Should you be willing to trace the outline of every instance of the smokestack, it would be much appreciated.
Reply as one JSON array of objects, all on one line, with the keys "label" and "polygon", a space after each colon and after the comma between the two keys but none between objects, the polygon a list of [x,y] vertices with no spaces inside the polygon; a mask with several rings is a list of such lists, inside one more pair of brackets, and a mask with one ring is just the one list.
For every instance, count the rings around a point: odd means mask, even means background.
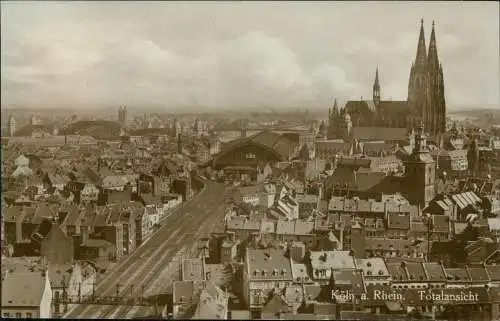
[{"label": "smokestack", "polygon": [[182,152],[182,147],[181,134],[179,133],[178,132],[177,137],[178,153],[181,154]]},{"label": "smokestack", "polygon": [[101,159],[100,156],[97,160],[97,171],[99,174],[100,170],[101,164]]}]

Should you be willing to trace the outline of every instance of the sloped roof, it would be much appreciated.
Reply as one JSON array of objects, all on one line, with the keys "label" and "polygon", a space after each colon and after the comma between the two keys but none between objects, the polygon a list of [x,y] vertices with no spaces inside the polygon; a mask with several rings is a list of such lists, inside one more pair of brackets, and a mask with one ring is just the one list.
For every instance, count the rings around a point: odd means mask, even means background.
[{"label": "sloped roof", "polygon": [[238,140],[238,141],[225,146],[223,150],[219,155],[220,156],[238,147],[242,146],[246,144],[255,144],[266,148],[275,152],[280,158],[284,160],[289,158],[292,154],[297,144],[293,142],[281,135],[275,132],[271,131],[264,131],[253,135],[245,139]]},{"label": "sloped roof", "polygon": [[46,284],[46,279],[39,270],[35,272],[16,272],[7,274],[5,279],[2,283],[1,291],[2,293],[2,307],[36,307],[40,306]]},{"label": "sloped roof", "polygon": [[291,280],[293,277],[292,273],[291,260],[285,256],[285,251],[278,249],[248,249],[246,263],[250,280],[259,280],[263,279],[268,280]]},{"label": "sloped roof", "polygon": [[366,108],[364,109],[368,110],[373,113],[376,113],[376,107],[374,101],[370,100],[362,100],[358,101],[350,100],[351,101],[347,101],[345,106],[345,110],[350,113],[354,111],[353,110],[357,111],[361,108]]},{"label": "sloped roof", "polygon": [[213,284],[207,281],[206,287],[201,291],[199,302],[195,311],[194,316],[195,319],[222,319],[227,318],[228,298],[226,294],[219,288]]},{"label": "sloped roof", "polygon": [[192,258],[194,259],[183,259],[182,262],[181,273],[182,271],[182,280],[185,281],[199,281],[203,280],[204,277],[203,264],[202,260],[197,258]]},{"label": "sloped roof", "polygon": [[409,106],[407,101],[403,101],[381,100],[379,104],[379,108],[380,112],[387,115],[388,114],[394,115],[395,114],[404,114],[408,112],[409,110]]},{"label": "sloped roof", "polygon": [[408,137],[406,128],[397,128],[375,127],[352,127],[352,138],[359,140],[385,141],[405,141]]}]

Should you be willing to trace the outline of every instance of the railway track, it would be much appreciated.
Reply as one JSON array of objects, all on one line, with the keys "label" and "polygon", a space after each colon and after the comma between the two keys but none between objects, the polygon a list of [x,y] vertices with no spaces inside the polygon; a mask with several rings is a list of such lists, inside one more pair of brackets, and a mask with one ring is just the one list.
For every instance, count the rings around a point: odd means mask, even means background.
[{"label": "railway track", "polygon": [[[152,236],[140,253],[135,252],[97,286],[96,291],[97,296],[106,296],[117,295],[121,297],[136,295],[140,289],[144,294],[154,282],[157,276],[162,273],[163,269],[169,265],[178,252],[187,247],[189,252],[193,252],[197,245],[197,237],[209,233],[215,224],[219,224],[219,216],[224,215],[222,199],[221,195],[214,194],[209,197],[202,198],[200,202],[187,208],[189,214],[182,215],[178,213],[170,219],[166,220],[159,232]],[[102,306],[96,311],[95,304],[85,307],[79,307],[66,316],[72,318],[90,317],[109,318],[121,318],[130,312],[131,306]],[[198,210],[208,205],[210,209],[206,216],[199,213],[207,210]],[[120,287],[116,287],[117,283]]]}]

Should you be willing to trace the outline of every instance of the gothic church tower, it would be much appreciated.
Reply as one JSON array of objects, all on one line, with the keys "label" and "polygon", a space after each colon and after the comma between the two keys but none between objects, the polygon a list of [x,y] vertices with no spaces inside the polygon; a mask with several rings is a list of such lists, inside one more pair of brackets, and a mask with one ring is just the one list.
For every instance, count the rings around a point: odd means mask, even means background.
[{"label": "gothic church tower", "polygon": [[340,118],[340,114],[336,98],[332,109],[329,110],[328,124],[327,135],[327,139],[334,139],[338,138],[339,134]]},{"label": "gothic church tower", "polygon": [[428,83],[429,87],[428,98],[429,119],[427,121],[430,127],[429,129],[431,133],[438,134],[444,134],[446,130],[446,109],[444,93],[444,80],[442,66],[438,58],[438,54],[436,41],[434,21],[433,20],[428,55]]},{"label": "gothic church tower", "polygon": [[437,47],[434,25],[433,21],[429,50],[427,54],[423,22],[422,18],[415,62],[411,66],[408,89],[408,102],[411,114],[408,124],[414,128],[418,119],[422,119],[425,127],[431,135],[442,134],[446,131],[446,111],[444,93],[444,83],[442,67],[439,61]]}]

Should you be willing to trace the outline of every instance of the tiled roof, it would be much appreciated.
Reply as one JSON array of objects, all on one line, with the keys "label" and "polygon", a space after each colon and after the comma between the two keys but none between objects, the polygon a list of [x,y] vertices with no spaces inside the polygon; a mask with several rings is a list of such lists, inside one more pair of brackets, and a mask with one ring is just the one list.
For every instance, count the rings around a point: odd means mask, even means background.
[{"label": "tiled roof", "polygon": [[282,313],[291,312],[287,302],[281,294],[274,292],[271,297],[266,303],[264,306],[261,311],[262,317],[267,318],[269,318],[277,315]]},{"label": "tiled roof", "polygon": [[310,258],[312,269],[313,267],[313,273],[315,273],[314,271],[325,270],[329,271],[332,269],[336,270],[343,269],[355,269],[356,267],[354,259],[350,254],[349,251],[310,251]]},{"label": "tiled roof", "polygon": [[405,141],[408,137],[406,128],[397,128],[375,127],[352,127],[352,135],[353,139],[361,140],[384,141]]},{"label": "tiled roof", "polygon": [[356,259],[357,266],[364,272],[365,277],[375,276],[373,277],[389,277],[390,275],[385,262],[383,258],[374,257],[367,259]]},{"label": "tiled roof", "polygon": [[401,281],[408,281],[409,277],[403,264],[399,262],[388,262],[387,265],[388,270],[391,277],[394,282]]},{"label": "tiled roof", "polygon": [[195,286],[194,282],[190,281],[174,281],[173,284],[173,304],[191,303],[197,299],[196,296]]},{"label": "tiled roof", "polygon": [[248,196],[252,195],[259,194],[266,191],[263,188],[263,184],[258,184],[260,185],[254,185],[246,186],[238,188],[239,193],[244,196]]},{"label": "tiled roof", "polygon": [[438,232],[449,232],[451,227],[450,225],[450,221],[451,221],[449,216],[441,215],[432,215],[432,227],[433,231]]},{"label": "tiled roof", "polygon": [[410,228],[410,215],[406,214],[401,214],[389,213],[388,215],[387,224],[388,228],[393,229],[409,230]]},{"label": "tiled roof", "polygon": [[306,265],[301,263],[292,263],[292,271],[293,279],[296,280],[303,280],[307,281],[309,278],[308,270]]},{"label": "tiled roof", "polygon": [[323,290],[321,286],[317,285],[304,285],[305,294],[306,300],[311,301],[319,301],[320,297],[323,293]]},{"label": "tiled roof", "polygon": [[345,111],[349,113],[355,113],[368,111],[374,113],[376,113],[377,109],[375,104],[373,100],[361,100],[357,101],[353,100],[349,100],[348,102],[347,100],[345,107]]},{"label": "tiled roof", "polygon": [[395,115],[407,114],[409,111],[409,105],[407,101],[385,100],[381,100],[378,107],[379,112],[384,114],[387,115]]},{"label": "tiled roof", "polygon": [[500,281],[500,265],[486,265],[485,268],[488,274],[489,278],[493,281]]},{"label": "tiled roof", "polygon": [[291,221],[285,221],[281,220],[277,222],[276,229],[276,234],[289,235],[305,235],[312,234],[314,229],[314,222],[306,222],[297,220]]},{"label": "tiled roof", "polygon": [[207,282],[206,286],[201,292],[199,300],[198,305],[194,314],[194,319],[222,319],[227,318],[228,306],[228,296],[219,288],[213,284],[209,282]]},{"label": "tiled roof", "polygon": [[368,238],[366,244],[366,248],[370,250],[398,251],[403,253],[410,252],[415,249],[420,249],[420,252],[424,253],[428,250],[426,246],[427,242],[425,241],[417,245],[413,245],[413,241],[402,239],[375,238]]},{"label": "tiled roof", "polygon": [[301,285],[296,284],[292,284],[292,285],[286,287],[284,293],[284,297],[286,301],[290,304],[295,304],[299,303],[303,301],[303,289]]},{"label": "tiled roof", "polygon": [[305,194],[307,195],[297,195],[296,200],[300,205],[302,203],[315,204],[313,205],[317,204],[319,196],[317,195]]},{"label": "tiled roof", "polygon": [[473,283],[474,282],[489,282],[490,278],[488,274],[486,269],[483,267],[467,267],[469,275]]},{"label": "tiled roof", "polygon": [[363,152],[368,155],[381,153],[383,151],[390,152],[394,149],[394,144],[390,143],[380,142],[366,142],[364,143],[363,144]]},{"label": "tiled roof", "polygon": [[204,275],[203,264],[202,259],[196,258],[192,258],[194,259],[183,259],[182,262],[181,270],[182,276],[182,281],[200,281],[204,279]]},{"label": "tiled roof", "polygon": [[6,207],[2,206],[2,219],[6,222],[14,222],[17,220],[23,219],[23,208],[21,207],[14,206]]},{"label": "tiled roof", "polygon": [[293,153],[297,144],[289,140],[283,136],[277,133],[270,131],[264,131],[253,135],[247,138],[234,143],[229,146],[225,146],[221,154],[233,149],[239,146],[250,143],[256,144],[270,149],[275,151],[283,160],[287,160]]},{"label": "tiled roof", "polygon": [[248,276],[251,281],[262,280],[292,280],[293,276],[292,273],[291,260],[285,256],[285,251],[278,249],[268,249],[264,250],[260,249],[248,249],[247,252],[246,263],[246,267],[248,270]]},{"label": "tiled roof", "polygon": [[350,156],[346,157],[342,157],[338,158],[337,162],[337,166],[342,167],[346,166],[347,167],[360,167],[369,168],[371,163],[371,160],[367,158],[353,157]]},{"label": "tiled roof", "polygon": [[406,269],[408,274],[408,278],[412,281],[428,281],[428,276],[427,278],[426,272],[422,263],[418,262],[406,262]]},{"label": "tiled roof", "polygon": [[471,280],[470,276],[466,268],[445,268],[445,272],[447,276],[447,281],[450,282],[470,282]]},{"label": "tiled roof", "polygon": [[227,229],[243,229],[246,221],[247,220],[245,216],[233,216],[227,223]]},{"label": "tiled roof", "polygon": [[438,263],[423,263],[423,266],[425,270],[428,277],[429,281],[446,281],[446,275],[442,265]]},{"label": "tiled roof", "polygon": [[346,286],[351,289],[354,295],[359,295],[365,292],[365,286],[362,273],[360,271],[344,270],[334,271],[333,275],[335,286],[339,288],[343,288]]},{"label": "tiled roof", "polygon": [[270,221],[261,220],[261,224],[260,231],[263,233],[274,233],[275,231],[275,226],[274,222]]},{"label": "tiled roof", "polygon": [[39,307],[46,287],[46,280],[42,273],[38,271],[34,272],[14,272],[8,274],[2,284],[2,300],[1,307]]}]

